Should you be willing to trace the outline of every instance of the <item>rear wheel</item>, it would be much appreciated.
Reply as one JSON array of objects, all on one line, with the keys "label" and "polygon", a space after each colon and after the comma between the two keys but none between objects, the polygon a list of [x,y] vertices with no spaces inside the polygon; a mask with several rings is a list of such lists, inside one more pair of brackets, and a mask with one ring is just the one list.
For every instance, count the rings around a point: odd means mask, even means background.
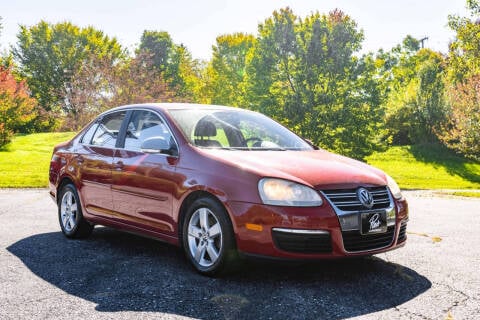
[{"label": "rear wheel", "polygon": [[187,257],[196,270],[202,274],[211,276],[229,270],[235,263],[237,254],[235,248],[235,243],[233,231],[229,218],[224,208],[216,201],[210,198],[200,198],[193,202],[187,212],[183,226],[183,247]]},{"label": "rear wheel", "polygon": [[64,235],[69,238],[83,238],[89,236],[93,229],[93,225],[89,224],[83,217],[81,206],[76,188],[71,183],[66,185],[61,188],[58,206],[58,215],[61,228]]}]

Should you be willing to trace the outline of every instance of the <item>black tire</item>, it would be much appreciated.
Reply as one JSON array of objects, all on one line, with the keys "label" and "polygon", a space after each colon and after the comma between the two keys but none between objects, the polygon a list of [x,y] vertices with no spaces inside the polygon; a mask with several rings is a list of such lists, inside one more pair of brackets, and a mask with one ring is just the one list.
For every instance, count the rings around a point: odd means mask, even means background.
[{"label": "black tire", "polygon": [[[232,224],[224,207],[217,201],[208,197],[203,197],[194,201],[187,210],[183,223],[182,236],[182,242],[185,255],[196,271],[203,275],[212,276],[223,274],[233,270],[238,262],[238,257]],[[200,220],[202,216],[206,216],[207,227]],[[189,232],[190,226],[194,227],[195,232]],[[218,256],[214,255],[218,252]]]},{"label": "black tire", "polygon": [[58,200],[58,216],[61,229],[64,235],[69,238],[85,238],[89,236],[94,228],[95,227],[83,218],[82,209],[77,191],[74,185],[70,184],[66,184],[60,189]]}]

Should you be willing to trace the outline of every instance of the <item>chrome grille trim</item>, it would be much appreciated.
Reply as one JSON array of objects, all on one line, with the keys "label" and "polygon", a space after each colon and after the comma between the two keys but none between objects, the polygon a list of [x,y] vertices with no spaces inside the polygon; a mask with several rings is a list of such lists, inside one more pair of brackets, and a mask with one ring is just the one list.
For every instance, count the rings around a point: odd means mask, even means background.
[{"label": "chrome grille trim", "polygon": [[[355,231],[360,231],[361,213],[385,211],[387,215],[387,227],[389,231],[396,231],[395,223],[396,219],[396,212],[393,198],[387,186],[375,187],[363,187],[371,193],[375,203],[371,209],[364,207],[360,202],[357,195],[357,191],[360,187],[354,189],[326,190],[317,189],[332,207],[339,218],[342,234],[342,238],[345,242],[344,236]],[[385,248],[389,246],[394,242],[392,236],[392,242],[385,246],[381,245],[376,248],[369,248],[365,250],[359,250],[349,251],[344,248],[346,252],[365,252],[377,250]],[[360,236],[359,240],[366,236]],[[367,238],[371,237],[367,234]]]},{"label": "chrome grille trim", "polygon": [[318,230],[300,229],[281,228],[273,228],[272,230],[274,231],[287,233],[304,234],[329,234],[330,232],[326,230]]},{"label": "chrome grille trim", "polygon": [[[346,211],[350,212],[355,211],[363,211],[367,210],[362,204],[359,200],[357,196],[357,189],[344,189],[342,190],[322,190],[323,195],[327,198],[334,207],[342,211]],[[386,209],[392,204],[392,200],[387,187],[383,187],[374,187],[366,188],[372,195],[374,200],[372,209]]]}]

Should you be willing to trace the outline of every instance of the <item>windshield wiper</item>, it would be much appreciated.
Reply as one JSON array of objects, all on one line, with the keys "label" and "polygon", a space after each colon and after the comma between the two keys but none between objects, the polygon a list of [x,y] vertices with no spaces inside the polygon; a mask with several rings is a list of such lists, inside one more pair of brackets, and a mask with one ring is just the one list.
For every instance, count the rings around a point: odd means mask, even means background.
[{"label": "windshield wiper", "polygon": [[218,149],[223,150],[242,151],[287,151],[287,149],[279,147],[262,148],[260,147],[254,148],[256,147],[213,147],[207,148],[203,147],[206,149]]},{"label": "windshield wiper", "polygon": [[286,151],[287,149],[279,147],[271,147],[269,148],[250,148],[250,150],[255,151]]}]

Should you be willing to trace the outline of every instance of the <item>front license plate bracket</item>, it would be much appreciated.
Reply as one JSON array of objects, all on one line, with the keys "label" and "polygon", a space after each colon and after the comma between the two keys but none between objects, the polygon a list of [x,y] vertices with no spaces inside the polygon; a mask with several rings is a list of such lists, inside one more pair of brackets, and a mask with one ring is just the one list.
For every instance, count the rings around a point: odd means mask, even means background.
[{"label": "front license plate bracket", "polygon": [[377,211],[373,212],[366,212],[361,214],[361,234],[384,233],[387,231],[387,218],[386,211]]}]

